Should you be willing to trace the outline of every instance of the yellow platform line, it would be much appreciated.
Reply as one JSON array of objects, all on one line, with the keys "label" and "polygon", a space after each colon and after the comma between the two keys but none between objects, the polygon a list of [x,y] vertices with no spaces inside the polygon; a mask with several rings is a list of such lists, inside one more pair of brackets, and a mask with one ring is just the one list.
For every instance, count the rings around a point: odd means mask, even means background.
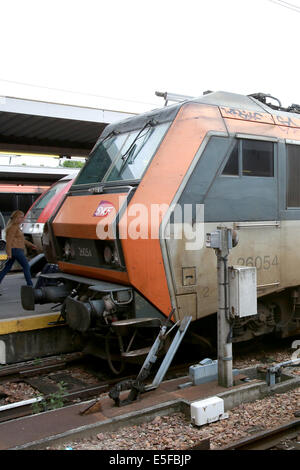
[{"label": "yellow platform line", "polygon": [[31,316],[22,317],[6,319],[0,320],[0,335],[3,335],[11,333],[21,332],[42,329],[52,327],[57,325],[50,324],[49,326],[49,322],[56,322],[60,315],[59,311],[55,313],[49,313]]}]

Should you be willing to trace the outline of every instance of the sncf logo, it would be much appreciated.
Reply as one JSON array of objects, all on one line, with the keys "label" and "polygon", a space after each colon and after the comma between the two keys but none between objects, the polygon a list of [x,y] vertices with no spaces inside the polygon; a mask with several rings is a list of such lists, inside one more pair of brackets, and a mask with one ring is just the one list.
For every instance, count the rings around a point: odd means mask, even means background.
[{"label": "sncf logo", "polygon": [[100,217],[104,217],[106,216],[114,210],[114,206],[108,201],[101,201],[96,210],[94,213],[94,216]]}]

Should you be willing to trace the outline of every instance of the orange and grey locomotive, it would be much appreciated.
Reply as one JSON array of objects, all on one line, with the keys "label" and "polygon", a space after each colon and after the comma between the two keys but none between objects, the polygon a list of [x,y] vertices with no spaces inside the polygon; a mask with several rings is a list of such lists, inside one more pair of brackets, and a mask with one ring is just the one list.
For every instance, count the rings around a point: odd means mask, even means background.
[{"label": "orange and grey locomotive", "polygon": [[204,342],[208,339],[217,307],[217,278],[215,254],[205,246],[203,235],[222,225],[236,230],[240,242],[230,253],[229,264],[256,267],[257,272],[258,315],[233,319],[233,342],[244,341],[259,335],[275,332],[284,337],[299,332],[300,322],[300,184],[300,111],[297,104],[288,109],[266,103],[267,95],[260,94],[245,96],[222,92],[216,92],[124,120],[106,127],[50,224],[44,244],[49,261],[58,266],[58,272],[43,275],[43,282],[33,289],[24,286],[22,290],[23,308],[34,309],[34,303],[61,303],[61,313],[66,323],[96,345],[105,357],[110,352],[128,359],[144,354],[145,341],[171,313],[174,322],[188,315],[193,319],[191,327],[197,337]]}]

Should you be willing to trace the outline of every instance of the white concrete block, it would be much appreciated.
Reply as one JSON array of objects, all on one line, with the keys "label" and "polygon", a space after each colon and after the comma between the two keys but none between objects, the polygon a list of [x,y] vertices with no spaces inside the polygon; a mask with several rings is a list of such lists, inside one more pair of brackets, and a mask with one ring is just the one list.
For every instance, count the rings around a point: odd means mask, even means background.
[{"label": "white concrete block", "polygon": [[224,412],[224,400],[218,397],[211,397],[209,398],[191,403],[191,420],[194,425],[200,426],[216,421],[227,418],[228,414]]}]

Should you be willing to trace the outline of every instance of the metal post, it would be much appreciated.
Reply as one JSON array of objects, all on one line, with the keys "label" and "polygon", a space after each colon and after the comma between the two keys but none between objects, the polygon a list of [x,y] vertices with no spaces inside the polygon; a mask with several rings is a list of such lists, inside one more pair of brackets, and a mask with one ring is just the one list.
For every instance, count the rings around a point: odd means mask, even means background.
[{"label": "metal post", "polygon": [[218,227],[217,231],[207,235],[206,246],[215,249],[217,257],[218,292],[217,332],[218,336],[218,384],[224,387],[231,387],[233,384],[232,361],[232,348],[231,327],[229,321],[230,316],[229,307],[229,295],[228,272],[227,260],[229,252],[232,247],[232,239],[233,235],[232,230],[225,227]]},{"label": "metal post", "polygon": [[232,343],[230,325],[228,321],[229,315],[229,296],[227,260],[229,252],[228,241],[228,229],[221,228],[221,248],[216,250],[217,257],[218,291],[219,303],[217,316],[218,324],[218,384],[224,387],[230,387],[233,385],[232,364]]}]

